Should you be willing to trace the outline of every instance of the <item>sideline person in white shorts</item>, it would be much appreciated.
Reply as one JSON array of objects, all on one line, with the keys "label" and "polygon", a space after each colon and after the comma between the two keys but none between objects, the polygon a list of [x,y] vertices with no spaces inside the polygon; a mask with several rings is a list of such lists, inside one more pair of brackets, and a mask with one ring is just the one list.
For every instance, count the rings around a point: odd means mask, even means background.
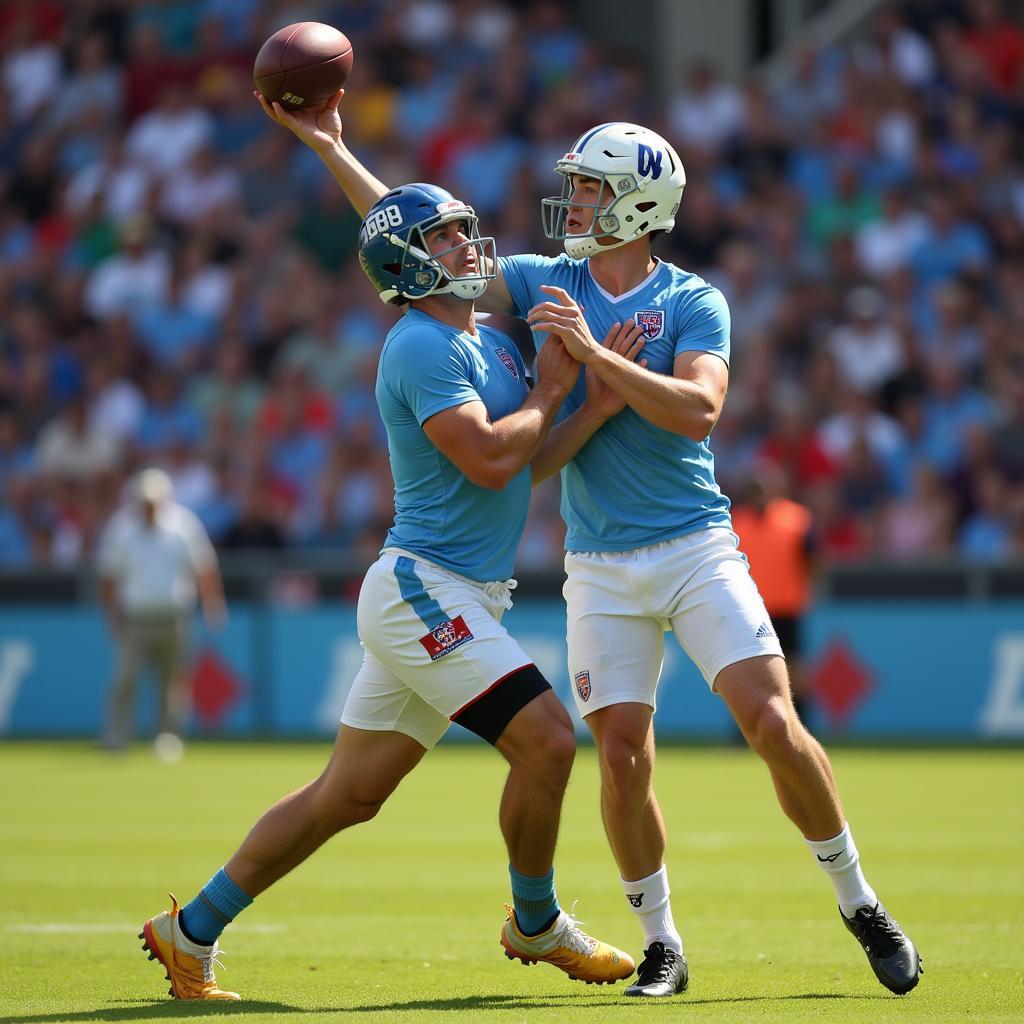
[{"label": "sideline person in white shorts", "polygon": [[564,588],[568,618],[568,661],[574,696],[581,718],[609,705],[634,702],[656,708],[656,692],[663,664],[664,633],[671,630],[712,689],[719,673],[727,666],[749,658],[783,653],[734,532],[723,527],[706,529],[654,545],[621,552],[568,552],[565,559],[567,578]]}]

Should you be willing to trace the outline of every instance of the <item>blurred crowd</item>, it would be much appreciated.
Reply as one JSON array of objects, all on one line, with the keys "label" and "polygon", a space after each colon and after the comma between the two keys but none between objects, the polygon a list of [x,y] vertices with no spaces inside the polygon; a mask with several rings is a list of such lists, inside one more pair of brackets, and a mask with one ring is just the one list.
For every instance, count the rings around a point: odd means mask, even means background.
[{"label": "blurred crowd", "polygon": [[[559,190],[552,163],[583,129],[614,118],[648,123],[677,145],[689,178],[675,233],[658,240],[656,252],[718,285],[731,305],[733,362],[729,399],[712,441],[721,484],[736,501],[764,463],[780,466],[791,495],[811,506],[818,548],[827,559],[902,558],[955,554],[984,562],[1024,556],[1024,42],[1019,5],[991,0],[912,0],[883,4],[842,47],[796,53],[780,84],[726,81],[709,63],[690,66],[666,105],[656,103],[644,61],[589,42],[562,3],[441,0],[5,0],[0,18],[0,567],[91,562],[99,533],[138,466],[159,465],[171,476],[178,500],[197,511],[219,549],[326,548],[373,555],[390,523],[392,494],[385,439],[372,395],[377,355],[395,313],[380,302],[354,260],[357,219],[317,158],[264,116],[252,95],[251,60],[265,36],[293,20],[326,20],[351,36],[357,58],[342,109],[348,143],[384,182],[435,181],[474,204],[502,253],[560,251],[540,231],[539,197]],[[523,568],[558,567],[562,535],[555,479],[537,494],[519,561]]]}]

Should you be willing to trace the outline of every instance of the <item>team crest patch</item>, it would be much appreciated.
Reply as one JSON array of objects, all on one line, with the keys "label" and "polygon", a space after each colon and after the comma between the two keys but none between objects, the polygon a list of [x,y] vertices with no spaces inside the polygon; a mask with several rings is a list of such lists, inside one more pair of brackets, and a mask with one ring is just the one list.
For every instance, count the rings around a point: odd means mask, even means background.
[{"label": "team crest patch", "polygon": [[665,314],[663,309],[655,310],[641,310],[636,312],[633,318],[636,324],[641,327],[646,338],[652,340],[661,337],[664,331]]},{"label": "team crest patch", "polygon": [[586,703],[591,693],[591,684],[589,670],[585,670],[575,674],[574,679],[577,692],[581,700]]},{"label": "team crest patch", "polygon": [[505,366],[517,381],[520,379],[519,369],[512,355],[503,347],[496,348],[496,353]]},{"label": "team crest patch", "polygon": [[451,652],[463,644],[473,639],[473,635],[461,615],[451,620],[444,620],[423,637],[418,640],[429,655],[431,660],[435,661]]}]

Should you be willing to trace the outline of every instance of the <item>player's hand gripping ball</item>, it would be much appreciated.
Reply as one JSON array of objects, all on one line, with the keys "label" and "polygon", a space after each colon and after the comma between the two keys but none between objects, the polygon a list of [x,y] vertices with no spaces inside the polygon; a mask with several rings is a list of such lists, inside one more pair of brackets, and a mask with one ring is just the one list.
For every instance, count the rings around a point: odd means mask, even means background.
[{"label": "player's hand gripping ball", "polygon": [[257,90],[270,102],[278,101],[285,109],[317,108],[343,87],[352,69],[353,55],[351,43],[343,33],[329,25],[316,22],[299,22],[284,27],[269,37],[259,50],[254,63],[254,80]]}]

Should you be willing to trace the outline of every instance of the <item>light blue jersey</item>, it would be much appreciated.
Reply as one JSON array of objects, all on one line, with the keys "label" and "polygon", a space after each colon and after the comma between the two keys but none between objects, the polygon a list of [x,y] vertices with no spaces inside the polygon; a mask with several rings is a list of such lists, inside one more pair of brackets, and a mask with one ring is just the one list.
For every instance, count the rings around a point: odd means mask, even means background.
[{"label": "light blue jersey", "polygon": [[375,394],[387,432],[391,465],[395,486],[395,523],[388,533],[385,547],[399,547],[476,581],[505,580],[513,575],[514,556],[525,526],[531,490],[530,470],[526,467],[499,492],[475,485],[433,445],[421,426],[428,418],[451,407],[481,400],[493,422],[519,409],[528,394],[525,368],[515,344],[505,334],[478,324],[478,337],[446,325],[413,308],[388,333],[379,362]]},{"label": "light blue jersey", "polygon": [[[654,425],[628,407],[603,425],[562,471],[562,514],[567,526],[566,548],[570,551],[621,551],[651,545],[710,526],[730,526],[729,502],[715,482],[713,457],[706,440],[697,442]],[[672,375],[675,357],[684,350],[713,352],[728,363],[730,352],[730,316],[722,293],[698,277],[660,260],[646,282],[615,298],[593,281],[588,261],[527,255],[501,258],[499,263],[517,315],[524,316],[533,305],[552,298],[539,285],[561,286],[583,308],[593,336],[600,342],[613,323],[633,319],[644,328],[647,339],[642,354],[652,372]],[[586,398],[583,374],[559,413],[561,419],[575,411]],[[534,332],[538,348],[547,334]]]}]

